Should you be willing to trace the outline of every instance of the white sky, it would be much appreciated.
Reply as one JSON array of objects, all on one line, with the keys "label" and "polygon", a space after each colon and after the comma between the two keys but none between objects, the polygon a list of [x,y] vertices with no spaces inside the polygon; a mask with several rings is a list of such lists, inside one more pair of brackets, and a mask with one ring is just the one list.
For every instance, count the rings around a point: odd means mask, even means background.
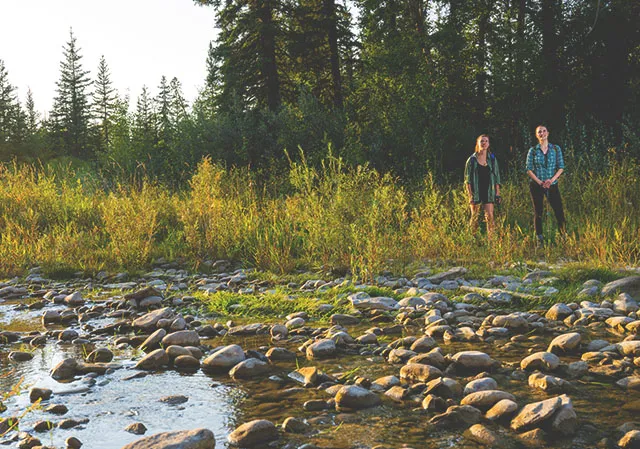
[{"label": "white sky", "polygon": [[63,57],[63,48],[68,41],[71,27],[81,52],[83,69],[89,70],[91,79],[95,77],[100,57],[104,55],[111,74],[111,80],[121,95],[129,94],[132,106],[145,84],[154,97],[163,74],[169,81],[175,76],[181,81],[186,100],[192,102],[203,85],[206,74],[206,59],[209,42],[216,37],[213,8],[198,6],[191,0],[0,0],[0,58],[4,61],[10,83],[17,87],[20,100],[24,103],[28,88],[32,89],[36,109],[43,112],[51,110],[57,82],[60,76],[60,63]]}]

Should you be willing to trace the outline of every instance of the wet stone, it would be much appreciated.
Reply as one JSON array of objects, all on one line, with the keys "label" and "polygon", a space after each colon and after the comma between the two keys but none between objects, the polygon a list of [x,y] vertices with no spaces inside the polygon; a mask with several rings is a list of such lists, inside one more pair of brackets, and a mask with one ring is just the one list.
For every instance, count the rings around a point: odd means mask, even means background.
[{"label": "wet stone", "polygon": [[126,426],[124,430],[127,432],[137,435],[141,435],[145,434],[147,430],[146,426],[142,423],[137,422],[139,423],[133,423]]},{"label": "wet stone", "polygon": [[164,449],[173,447],[183,449],[213,449],[215,445],[214,433],[207,429],[195,429],[187,431],[178,431],[161,433],[142,438],[132,443],[125,445],[120,449]]},{"label": "wet stone", "polygon": [[248,448],[273,441],[279,438],[278,432],[275,426],[271,421],[265,420],[256,420],[243,424],[234,430],[228,437],[228,441],[230,445],[244,448]]}]

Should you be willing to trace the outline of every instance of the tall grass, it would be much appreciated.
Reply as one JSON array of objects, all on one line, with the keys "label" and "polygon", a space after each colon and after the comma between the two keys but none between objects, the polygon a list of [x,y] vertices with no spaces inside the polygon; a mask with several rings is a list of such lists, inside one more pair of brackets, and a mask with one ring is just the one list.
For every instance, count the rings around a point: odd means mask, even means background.
[{"label": "tall grass", "polygon": [[5,275],[21,274],[38,263],[49,273],[67,274],[75,271],[144,270],[154,258],[180,259],[194,267],[209,259],[232,258],[276,273],[287,273],[301,267],[331,269],[368,279],[387,269],[402,270],[409,262],[436,259],[493,264],[544,257],[549,260],[570,259],[597,266],[640,264],[640,175],[637,161],[612,155],[603,169],[577,164],[562,177],[561,186],[568,222],[568,236],[556,239],[553,214],[545,215],[545,232],[553,244],[536,251],[533,240],[532,211],[525,176],[513,173],[502,185],[503,205],[496,215],[496,231],[490,240],[484,232],[475,235],[468,230],[469,212],[462,185],[439,185],[429,174],[420,189],[409,190],[389,174],[383,175],[366,166],[352,167],[331,155],[314,168],[301,157],[283,176],[289,187],[257,186],[254,173],[247,169],[226,169],[204,158],[184,191],[176,192],[145,179],[111,188],[109,192],[95,186],[110,184],[89,181],[85,172],[81,181],[69,167],[52,172],[33,165],[0,164],[0,274]]}]

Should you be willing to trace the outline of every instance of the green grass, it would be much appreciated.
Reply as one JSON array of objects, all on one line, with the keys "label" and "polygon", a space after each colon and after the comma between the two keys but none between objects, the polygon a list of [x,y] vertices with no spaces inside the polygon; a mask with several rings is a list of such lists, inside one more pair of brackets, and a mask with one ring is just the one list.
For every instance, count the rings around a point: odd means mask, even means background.
[{"label": "green grass", "polygon": [[164,185],[144,179],[115,186],[83,168],[80,172],[68,165],[59,165],[52,169],[34,165],[0,164],[0,276],[23,275],[33,265],[40,265],[46,275],[60,277],[79,271],[90,274],[101,270],[139,272],[148,268],[154,258],[179,259],[189,268],[201,269],[208,260],[231,259],[274,275],[256,273],[252,277],[276,285],[273,276],[300,284],[316,277],[328,280],[348,274],[356,281],[370,281],[386,270],[409,276],[424,267],[466,265],[474,276],[513,272],[524,276],[524,268],[512,267],[513,263],[572,262],[600,271],[609,280],[615,275],[610,269],[640,264],[640,167],[635,159],[613,160],[600,173],[584,169],[568,171],[561,183],[568,224],[568,236],[563,239],[556,238],[554,218],[545,213],[545,232],[551,245],[536,251],[531,222],[532,214],[526,180],[520,175],[504,176],[503,204],[496,218],[496,233],[492,240],[468,230],[469,211],[462,184],[438,184],[430,174],[418,190],[408,190],[400,180],[364,166],[349,167],[340,158],[328,157],[317,169],[304,162],[291,164],[290,172],[275,182],[279,188],[259,187],[254,173],[247,169],[225,169],[204,158],[185,189],[176,193]]}]

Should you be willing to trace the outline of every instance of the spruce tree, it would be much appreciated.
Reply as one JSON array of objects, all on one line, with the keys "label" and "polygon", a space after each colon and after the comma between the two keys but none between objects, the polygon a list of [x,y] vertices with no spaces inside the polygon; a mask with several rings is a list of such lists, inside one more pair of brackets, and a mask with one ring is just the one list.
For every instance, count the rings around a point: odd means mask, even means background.
[{"label": "spruce tree", "polygon": [[112,118],[117,107],[117,101],[118,97],[116,91],[113,87],[110,77],[110,72],[104,56],[101,56],[98,67],[98,70],[94,86],[92,109],[95,117],[98,121],[100,136],[100,145],[104,151],[108,148],[111,142],[111,136]]},{"label": "spruce tree", "polygon": [[63,50],[64,59],[60,62],[60,78],[57,84],[57,93],[51,115],[53,139],[53,143],[59,152],[86,159],[90,158],[92,150],[89,146],[90,120],[89,89],[92,83],[89,77],[89,72],[83,69],[81,61],[82,57],[74,35],[71,29],[70,38]]},{"label": "spruce tree", "polygon": [[17,99],[16,100],[15,88],[9,81],[8,73],[5,66],[4,61],[0,59],[0,144],[5,144],[9,141],[15,117],[15,110]]},{"label": "spruce tree", "polygon": [[37,132],[40,120],[40,114],[35,108],[35,103],[33,97],[33,93],[29,87],[27,94],[25,102],[26,118],[26,124],[29,135],[33,135]]}]

